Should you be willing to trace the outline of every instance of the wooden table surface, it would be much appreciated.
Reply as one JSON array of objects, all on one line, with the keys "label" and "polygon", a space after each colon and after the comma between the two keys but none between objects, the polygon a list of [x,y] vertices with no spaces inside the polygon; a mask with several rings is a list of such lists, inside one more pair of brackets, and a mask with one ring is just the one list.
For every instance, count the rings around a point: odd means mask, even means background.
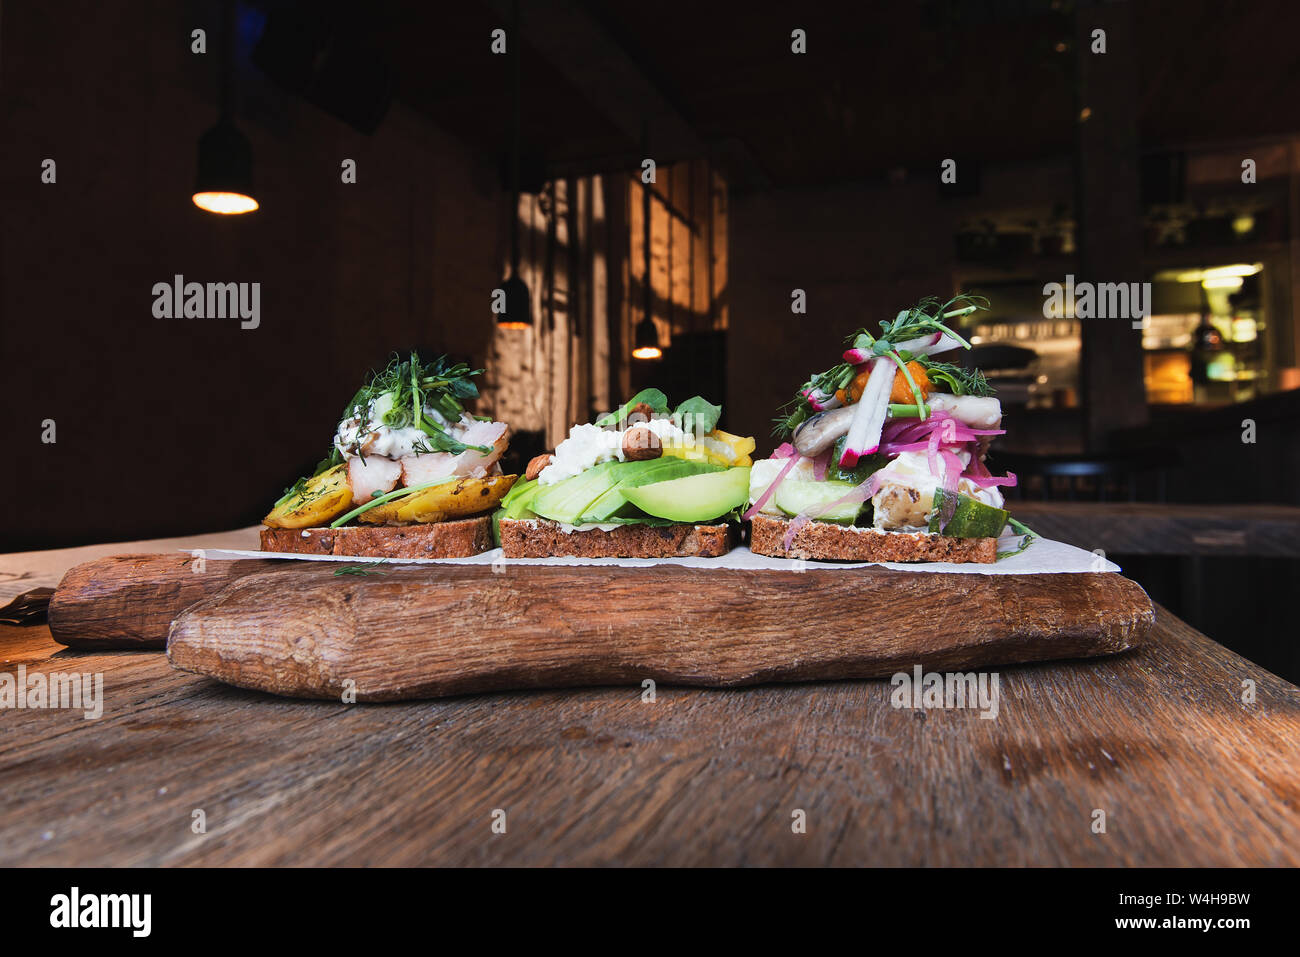
[{"label": "wooden table surface", "polygon": [[[655,701],[643,701],[641,687],[496,694],[411,703],[362,705],[282,699],[174,671],[160,652],[76,653],[52,642],[46,627],[0,627],[0,670],[102,672],[105,710],[97,721],[68,710],[0,710],[0,864],[82,865],[589,864],[1300,865],[1300,690],[1241,659],[1160,609],[1148,646],[1118,657],[1002,668],[1000,714],[990,721],[974,710],[894,710],[888,680],[823,683],[718,691],[660,687]],[[1254,681],[1255,703],[1240,700],[1246,681]],[[496,811],[504,811],[506,833],[493,833]],[[791,828],[797,811],[805,812],[806,833]],[[1105,833],[1093,833],[1098,810],[1105,813]],[[193,830],[200,810],[207,830]]]},{"label": "wooden table surface", "polygon": [[[1179,865],[1300,864],[1300,689],[1258,668],[1160,610],[1147,646],[1117,657],[1000,668],[1001,702],[996,720],[972,710],[895,710],[888,680],[781,685],[722,691],[661,687],[651,703],[638,687],[495,694],[411,703],[353,705],[275,698],[173,670],[161,652],[75,652],[53,642],[46,627],[0,626],[0,671],[103,673],[104,713],[95,721],[69,710],[0,709],[0,864],[96,865],[291,864],[736,864]],[[0,556],[0,570],[49,575],[106,553],[175,550],[178,540]],[[203,547],[247,547],[255,529],[188,540]],[[1254,682],[1255,703],[1242,703],[1243,682]],[[795,811],[805,812],[806,833],[792,830]],[[505,812],[505,834],[492,831],[496,811]],[[1105,811],[1105,833],[1093,833],[1098,811]],[[195,833],[196,810],[207,830]]]},{"label": "wooden table surface", "polygon": [[1049,501],[1013,501],[1008,505],[1013,515],[1047,538],[1067,542],[1091,551],[1101,549],[1110,554],[1205,557],[1218,556],[1300,558],[1300,507],[1264,504],[1188,504]]}]

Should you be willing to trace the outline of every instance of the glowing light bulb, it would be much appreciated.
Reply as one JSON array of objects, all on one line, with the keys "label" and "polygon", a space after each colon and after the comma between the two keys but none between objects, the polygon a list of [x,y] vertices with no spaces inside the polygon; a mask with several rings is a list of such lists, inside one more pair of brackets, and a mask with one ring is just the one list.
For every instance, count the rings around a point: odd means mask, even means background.
[{"label": "glowing light bulb", "polygon": [[259,207],[258,202],[250,196],[241,193],[231,192],[225,192],[203,191],[194,193],[192,199],[196,206],[206,211],[224,215],[236,215],[256,211]]}]

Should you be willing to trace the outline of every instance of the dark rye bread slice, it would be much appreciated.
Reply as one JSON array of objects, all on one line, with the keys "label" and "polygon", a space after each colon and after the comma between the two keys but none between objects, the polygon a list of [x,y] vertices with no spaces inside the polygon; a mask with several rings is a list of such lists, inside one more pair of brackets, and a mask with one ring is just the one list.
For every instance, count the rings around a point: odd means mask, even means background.
[{"label": "dark rye bread slice", "polygon": [[540,558],[562,556],[593,558],[615,557],[628,558],[717,557],[727,553],[733,545],[736,527],[725,524],[713,525],[676,524],[664,526],[620,525],[608,530],[597,528],[566,532],[559,523],[542,519],[504,519],[500,521],[501,547],[506,558]]},{"label": "dark rye bread slice", "polygon": [[808,522],[796,532],[789,551],[784,548],[784,539],[790,525],[789,520],[759,514],[754,517],[751,528],[750,549],[757,554],[777,557],[864,562],[918,562],[995,563],[997,551],[997,538],[957,538],[925,533],[888,532],[815,521]]},{"label": "dark rye bread slice", "polygon": [[459,520],[398,526],[346,526],[338,528],[286,529],[263,528],[261,532],[261,550],[270,552],[316,554],[378,558],[462,558],[477,555],[494,547],[490,516],[482,515]]}]

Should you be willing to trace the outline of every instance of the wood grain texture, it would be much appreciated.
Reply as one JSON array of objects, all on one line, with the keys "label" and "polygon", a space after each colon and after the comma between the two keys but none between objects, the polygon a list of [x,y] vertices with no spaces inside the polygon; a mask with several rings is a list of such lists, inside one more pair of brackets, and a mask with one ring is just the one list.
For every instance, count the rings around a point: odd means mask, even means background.
[{"label": "wood grain texture", "polygon": [[938,670],[1117,653],[1138,644],[1154,620],[1150,601],[1138,585],[1115,574],[1017,576],[902,572],[887,569],[750,571],[662,566],[637,568],[515,565],[496,573],[490,566],[394,567],[379,575],[339,577],[329,568],[302,567],[249,575],[180,613],[171,627],[167,653],[174,666],[243,687],[292,696],[334,698],[353,688],[359,700],[393,700],[522,688],[563,687],[654,681],[710,687],[889,675],[914,662]]},{"label": "wood grain texture", "polygon": [[215,593],[242,576],[275,568],[283,563],[269,560],[225,561],[197,561],[192,555],[174,554],[132,554],[94,560],[73,567],[64,576],[49,605],[49,628],[55,640],[70,647],[86,649],[164,649],[168,630],[174,616],[189,605]]},{"label": "wood grain texture", "polygon": [[1090,550],[1100,549],[1113,554],[1145,555],[1300,557],[1300,508],[1282,505],[1262,505],[1062,502],[1048,501],[1012,501],[1008,506],[1014,516],[1045,537]]},{"label": "wood grain texture", "polygon": [[[702,865],[1167,866],[1300,865],[1300,690],[1228,651],[1161,610],[1146,643],[1120,656],[1001,669],[1002,708],[994,721],[969,710],[917,711],[892,709],[888,681],[870,680],[713,690],[660,686],[653,702],[636,686],[517,692],[375,706],[294,700],[238,689],[171,669],[162,655],[67,651],[42,628],[0,628],[3,670],[103,672],[106,710],[98,722],[66,710],[0,712],[0,865]],[[1106,834],[1090,831],[1094,808],[1107,812]],[[494,809],[507,812],[506,834],[489,830]],[[796,808],[807,814],[807,834],[791,832]],[[196,808],[206,812],[207,833],[190,829]],[[1255,703],[1240,701],[1245,680],[1255,682]]]}]

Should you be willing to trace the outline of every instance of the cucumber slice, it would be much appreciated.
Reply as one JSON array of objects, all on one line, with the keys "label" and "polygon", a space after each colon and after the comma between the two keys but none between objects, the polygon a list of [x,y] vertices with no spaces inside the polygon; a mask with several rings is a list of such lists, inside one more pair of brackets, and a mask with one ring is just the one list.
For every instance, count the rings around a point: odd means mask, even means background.
[{"label": "cucumber slice", "polygon": [[786,480],[778,486],[774,498],[776,506],[791,517],[807,512],[815,513],[816,520],[850,525],[857,517],[863,506],[863,502],[848,502],[821,514],[816,512],[846,495],[856,487],[854,483],[838,481]]},{"label": "cucumber slice", "polygon": [[1009,518],[1009,512],[978,501],[963,493],[958,493],[952,517],[946,525],[939,528],[944,504],[950,495],[942,489],[935,489],[933,503],[936,510],[930,522],[929,531],[949,537],[968,538],[999,537]]},{"label": "cucumber slice", "polygon": [[888,455],[876,454],[861,457],[856,465],[851,469],[841,469],[839,463],[848,436],[843,436],[834,443],[826,475],[827,479],[837,481],[846,481],[856,485],[866,481],[873,473],[886,466],[890,459]]}]

